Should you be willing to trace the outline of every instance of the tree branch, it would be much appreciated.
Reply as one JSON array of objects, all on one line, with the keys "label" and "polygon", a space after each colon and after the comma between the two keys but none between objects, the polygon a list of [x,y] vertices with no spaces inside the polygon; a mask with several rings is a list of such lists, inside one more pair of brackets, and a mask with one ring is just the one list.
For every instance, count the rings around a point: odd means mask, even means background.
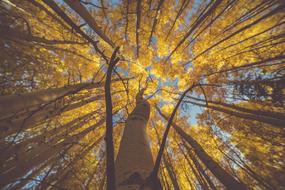
[{"label": "tree branch", "polygon": [[119,48],[116,48],[111,57],[107,71],[107,73],[105,85],[105,92],[106,112],[106,134],[105,138],[106,144],[106,165],[107,185],[107,190],[114,190],[116,189],[115,176],[114,153],[113,136],[113,129],[112,108],[111,87],[111,78],[113,69],[116,64],[119,60],[120,59],[116,57],[117,51],[118,53]]}]

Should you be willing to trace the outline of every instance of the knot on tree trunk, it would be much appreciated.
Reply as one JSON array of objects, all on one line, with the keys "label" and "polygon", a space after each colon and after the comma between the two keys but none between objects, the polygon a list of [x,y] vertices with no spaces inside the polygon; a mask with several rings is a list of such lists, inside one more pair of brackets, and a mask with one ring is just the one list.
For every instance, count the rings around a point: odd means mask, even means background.
[{"label": "knot on tree trunk", "polygon": [[152,190],[162,190],[162,186],[160,181],[158,177],[153,175],[151,175],[148,177],[144,179],[143,178],[138,172],[135,172],[129,176],[126,180],[119,184],[119,186],[126,186],[135,185],[137,186],[139,190],[143,190],[147,189]]}]

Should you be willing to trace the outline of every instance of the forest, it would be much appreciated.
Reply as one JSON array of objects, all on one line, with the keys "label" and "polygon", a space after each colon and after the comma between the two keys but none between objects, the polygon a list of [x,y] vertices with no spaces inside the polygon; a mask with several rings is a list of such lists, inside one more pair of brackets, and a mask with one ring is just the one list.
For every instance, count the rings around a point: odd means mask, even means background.
[{"label": "forest", "polygon": [[285,190],[285,0],[0,0],[0,189],[7,190]]}]

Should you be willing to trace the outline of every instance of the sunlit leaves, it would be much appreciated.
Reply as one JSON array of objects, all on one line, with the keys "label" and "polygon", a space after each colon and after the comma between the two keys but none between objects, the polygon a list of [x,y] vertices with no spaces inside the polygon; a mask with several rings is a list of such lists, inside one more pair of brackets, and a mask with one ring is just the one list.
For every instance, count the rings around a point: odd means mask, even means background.
[{"label": "sunlit leaves", "polygon": [[[283,6],[281,1],[223,1],[203,19],[199,20],[206,7],[217,1],[184,1],[165,0],[159,10],[157,10],[159,1],[142,1],[140,13],[140,26],[137,32],[137,1],[121,1],[117,3],[105,1],[81,1],[106,35],[120,48],[120,61],[112,78],[119,80],[111,85],[114,110],[114,123],[115,149],[117,154],[125,120],[135,107],[135,96],[140,89],[145,88],[145,97],[151,105],[149,125],[147,130],[154,159],[158,149],[158,139],[162,137],[166,124],[161,119],[154,107],[156,104],[165,113],[170,115],[182,92],[193,84],[200,84],[187,95],[202,99],[199,109],[202,113],[196,118],[198,107],[184,101],[175,118],[176,122],[182,125],[184,130],[194,138],[212,158],[230,173],[254,188],[264,187],[253,175],[257,176],[276,189],[284,183],[281,179],[285,163],[281,160],[284,156],[284,132],[270,125],[224,113],[207,108],[207,101],[215,101],[257,111],[255,116],[259,116],[259,110],[271,113],[285,114],[282,102],[284,103],[284,50],[284,11],[270,12],[279,6]],[[78,34],[47,6],[41,0],[31,1],[10,0],[14,4],[8,9],[1,6],[3,13],[0,17],[1,26],[9,27],[18,32],[0,38],[1,73],[0,78],[1,95],[17,94],[87,82],[98,81],[104,82],[107,67],[106,62],[87,40]],[[66,133],[56,143],[60,142],[73,135],[82,131],[98,121],[105,115],[103,99],[99,99],[54,116],[23,132],[19,142],[47,133],[93,111],[98,111],[91,120],[85,121],[84,125]],[[99,145],[74,166],[74,175],[62,183],[68,187],[80,189],[92,173],[88,168],[94,169],[99,162],[99,169],[89,187],[98,187],[103,183],[105,162],[101,160],[104,150],[103,145]],[[167,150],[171,157],[172,165],[182,189],[189,189],[190,184],[198,189],[201,185],[178,146],[183,141],[172,129],[167,141]],[[99,48],[109,58],[114,50],[95,33],[76,12],[61,1],[56,1],[59,6],[92,40],[96,41]],[[105,93],[102,87],[68,95],[56,108],[71,105]],[[103,125],[84,137],[65,155],[67,160],[74,157],[88,145],[104,133]],[[16,33],[47,40],[51,43],[44,43],[33,38],[23,39]],[[56,173],[67,161],[61,158],[52,173]],[[164,165],[160,170],[166,173],[165,178],[172,188],[169,175]],[[205,167],[206,172],[217,186],[221,185]],[[45,142],[54,137],[47,135]],[[198,18],[199,24],[192,29]],[[139,40],[139,49],[137,45],[137,36]],[[151,38],[151,30],[155,28]],[[157,135],[153,127],[159,131]],[[121,81],[122,77],[129,80]],[[192,30],[191,35],[185,35]],[[186,159],[191,157],[186,153]],[[244,66],[251,63],[250,67]],[[278,57],[275,61],[270,60]]]}]

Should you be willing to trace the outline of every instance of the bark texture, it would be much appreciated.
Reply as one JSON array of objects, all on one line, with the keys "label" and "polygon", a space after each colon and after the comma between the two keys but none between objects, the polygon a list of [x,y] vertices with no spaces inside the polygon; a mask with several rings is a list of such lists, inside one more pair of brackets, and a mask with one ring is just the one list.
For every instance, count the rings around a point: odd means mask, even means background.
[{"label": "bark texture", "polygon": [[51,101],[55,101],[56,99],[61,98],[67,95],[75,93],[78,91],[85,89],[89,89],[101,87],[103,86],[103,83],[99,82],[95,83],[86,83],[78,84],[71,86],[67,86],[65,87],[48,89],[35,92],[33,92],[17,95],[11,95],[1,96],[0,99],[0,113],[1,117],[6,114],[9,113],[15,113],[23,109],[26,109],[30,107],[39,105],[51,102]]},{"label": "bark texture", "polygon": [[[137,94],[136,101],[136,106],[132,113],[129,116],[126,123],[123,135],[118,154],[115,164],[116,170],[116,184],[117,190],[139,190],[141,186],[145,186],[145,180],[150,174],[154,166],[154,164],[150,148],[146,134],[146,128],[149,117],[150,111],[150,106],[148,102],[143,99],[143,91],[141,91]],[[145,187],[142,189],[146,190],[151,188]]]}]

